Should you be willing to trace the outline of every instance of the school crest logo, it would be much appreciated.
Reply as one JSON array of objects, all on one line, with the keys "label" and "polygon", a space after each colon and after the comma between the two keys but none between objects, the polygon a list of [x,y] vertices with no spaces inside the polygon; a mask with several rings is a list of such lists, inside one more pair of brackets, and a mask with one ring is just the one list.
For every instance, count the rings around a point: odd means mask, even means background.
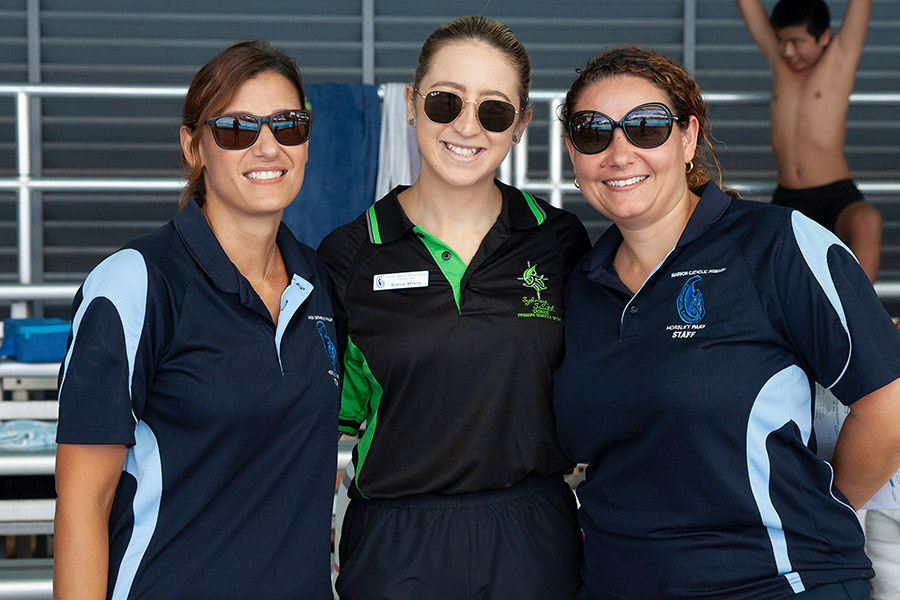
[{"label": "school crest logo", "polygon": [[527,260],[526,268],[523,272],[522,276],[517,278],[518,281],[523,281],[522,286],[530,289],[534,292],[534,296],[522,296],[522,302],[524,307],[522,312],[518,313],[516,317],[525,318],[540,318],[549,319],[554,321],[561,322],[561,318],[555,314],[555,305],[550,304],[547,300],[541,298],[541,292],[548,289],[548,283],[549,279],[539,272],[537,264],[533,265]]},{"label": "school crest logo", "polygon": [[316,326],[325,350],[326,355],[330,362],[331,368],[329,372],[333,379],[336,386],[339,385],[338,369],[337,362],[337,351],[335,346],[328,335],[326,324],[321,320],[317,320]]},{"label": "school crest logo", "polygon": [[699,286],[703,279],[698,275],[694,275],[685,282],[676,300],[678,315],[684,323],[691,324],[697,323],[705,317],[705,306],[703,296]]},{"label": "school crest logo", "polygon": [[528,267],[524,272],[523,276],[519,279],[523,281],[523,286],[532,288],[536,293],[537,300],[540,300],[540,292],[548,287],[545,282],[544,275],[537,273],[537,265],[531,265],[529,260]]}]

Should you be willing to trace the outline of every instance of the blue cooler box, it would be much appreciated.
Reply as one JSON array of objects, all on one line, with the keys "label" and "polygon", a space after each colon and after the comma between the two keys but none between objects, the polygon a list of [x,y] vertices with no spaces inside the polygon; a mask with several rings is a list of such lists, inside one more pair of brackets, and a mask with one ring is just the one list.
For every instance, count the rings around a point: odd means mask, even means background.
[{"label": "blue cooler box", "polygon": [[0,357],[10,357],[23,362],[59,362],[65,357],[66,346],[71,325],[67,320],[55,319],[8,319],[4,321],[4,336],[3,343],[0,347]]}]

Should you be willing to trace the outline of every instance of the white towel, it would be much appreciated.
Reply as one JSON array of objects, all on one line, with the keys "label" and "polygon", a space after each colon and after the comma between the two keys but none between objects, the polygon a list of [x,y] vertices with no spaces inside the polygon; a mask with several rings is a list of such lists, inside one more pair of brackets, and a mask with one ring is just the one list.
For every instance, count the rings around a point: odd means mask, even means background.
[{"label": "white towel", "polygon": [[417,176],[419,164],[417,147],[415,141],[414,129],[406,122],[406,107],[404,93],[406,83],[388,83],[383,85],[382,112],[382,121],[379,148],[379,161],[374,200],[380,199],[397,185],[411,185]]}]

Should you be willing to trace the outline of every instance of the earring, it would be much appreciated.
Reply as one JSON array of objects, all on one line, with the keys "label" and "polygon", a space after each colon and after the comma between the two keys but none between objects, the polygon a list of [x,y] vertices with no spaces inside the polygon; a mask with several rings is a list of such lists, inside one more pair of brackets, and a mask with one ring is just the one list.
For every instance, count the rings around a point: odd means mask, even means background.
[{"label": "earring", "polygon": [[580,186],[578,182],[577,177],[575,177],[574,180],[574,186],[578,189],[580,189]]},{"label": "earring", "polygon": [[518,136],[515,134],[513,134],[512,139],[512,143],[514,144],[518,142],[519,140]]},{"label": "earring", "polygon": [[686,163],[685,172],[686,174],[690,174],[693,170],[694,169],[694,165],[692,161],[688,161],[690,162]]},{"label": "earring", "polygon": [[410,126],[415,126],[416,121],[414,117],[412,117],[408,119],[408,122]]}]

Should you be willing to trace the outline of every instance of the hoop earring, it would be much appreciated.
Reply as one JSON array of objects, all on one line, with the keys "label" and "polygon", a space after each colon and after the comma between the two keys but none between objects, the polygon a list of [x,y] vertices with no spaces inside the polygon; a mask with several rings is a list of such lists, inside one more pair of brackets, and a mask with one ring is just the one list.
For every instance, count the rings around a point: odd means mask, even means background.
[{"label": "hoop earring", "polygon": [[408,122],[410,126],[415,126],[416,121],[414,117],[408,119]]},{"label": "hoop earring", "polygon": [[580,186],[578,182],[577,177],[575,177],[574,180],[574,186],[578,189],[580,189]]},{"label": "hoop earring", "polygon": [[693,170],[694,168],[694,164],[692,161],[688,161],[690,162],[686,163],[685,172],[686,174],[690,174]]}]

